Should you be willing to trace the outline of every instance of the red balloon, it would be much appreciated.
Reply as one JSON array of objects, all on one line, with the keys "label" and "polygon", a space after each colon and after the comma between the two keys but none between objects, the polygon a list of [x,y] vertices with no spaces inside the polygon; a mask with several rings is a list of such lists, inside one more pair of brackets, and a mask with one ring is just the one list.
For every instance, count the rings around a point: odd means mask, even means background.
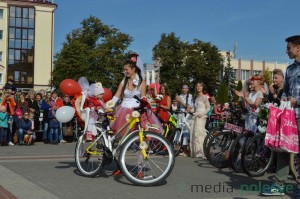
[{"label": "red balloon", "polygon": [[82,90],[78,82],[72,79],[67,79],[63,80],[60,84],[60,89],[63,94],[66,95],[72,96],[80,94]]},{"label": "red balloon", "polygon": [[113,94],[112,93],[108,88],[104,88],[104,92],[103,101],[106,102],[112,99]]}]

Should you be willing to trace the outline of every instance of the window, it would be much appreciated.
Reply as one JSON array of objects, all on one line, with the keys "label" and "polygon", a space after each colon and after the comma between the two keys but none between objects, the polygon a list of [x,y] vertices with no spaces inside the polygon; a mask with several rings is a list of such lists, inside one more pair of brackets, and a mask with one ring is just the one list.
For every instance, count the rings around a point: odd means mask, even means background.
[{"label": "window", "polygon": [[1,19],[4,18],[3,9],[0,9],[0,17]]},{"label": "window", "polygon": [[0,40],[4,39],[3,38],[3,30],[0,30]]},{"label": "window", "polygon": [[2,54],[4,53],[0,52],[0,61],[2,61]]},{"label": "window", "polygon": [[258,70],[253,70],[253,75],[260,74],[262,72]]},{"label": "window", "polygon": [[34,41],[35,37],[34,33],[35,27],[35,9],[32,7],[10,6],[9,9],[9,16],[8,20],[9,24],[8,33],[8,67],[7,76],[14,79],[17,86],[22,87],[33,87],[33,79],[34,63],[33,59],[34,55]]},{"label": "window", "polygon": [[248,80],[249,78],[249,70],[241,70],[241,80]]}]

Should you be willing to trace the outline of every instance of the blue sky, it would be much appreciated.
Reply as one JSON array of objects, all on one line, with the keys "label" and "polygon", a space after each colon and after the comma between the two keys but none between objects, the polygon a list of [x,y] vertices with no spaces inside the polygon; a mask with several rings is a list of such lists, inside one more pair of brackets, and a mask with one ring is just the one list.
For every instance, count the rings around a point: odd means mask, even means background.
[{"label": "blue sky", "polygon": [[226,1],[214,0],[105,0],[55,0],[54,2],[58,4],[58,8],[55,12],[55,44],[54,42],[55,53],[59,52],[65,39],[66,35],[76,28],[80,28],[80,22],[91,15],[99,18],[104,24],[112,26],[127,34],[131,35],[134,39],[129,49],[138,52],[145,63],[152,63],[152,49],[159,41],[162,33],[169,33],[174,32],[183,41],[188,41],[192,42],[195,38],[205,42],[209,42],[218,47],[219,50],[233,50],[235,42],[237,45],[236,57],[248,60],[253,59],[259,61],[277,61],[280,63],[292,62],[287,56],[285,52],[286,46],[285,38],[292,35],[300,34],[299,16],[300,0],[230,0]]}]

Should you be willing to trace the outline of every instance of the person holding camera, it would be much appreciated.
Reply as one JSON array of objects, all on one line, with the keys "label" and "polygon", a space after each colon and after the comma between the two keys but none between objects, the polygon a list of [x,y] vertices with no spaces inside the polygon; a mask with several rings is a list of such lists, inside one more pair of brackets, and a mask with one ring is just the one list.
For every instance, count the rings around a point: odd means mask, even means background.
[{"label": "person holding camera", "polygon": [[12,141],[13,131],[13,124],[15,112],[15,107],[16,105],[13,94],[12,96],[11,94],[11,90],[5,90],[4,92],[4,96],[2,100],[1,105],[5,106],[8,114],[9,116],[8,122],[9,126],[8,137],[8,145],[12,146],[14,145]]}]

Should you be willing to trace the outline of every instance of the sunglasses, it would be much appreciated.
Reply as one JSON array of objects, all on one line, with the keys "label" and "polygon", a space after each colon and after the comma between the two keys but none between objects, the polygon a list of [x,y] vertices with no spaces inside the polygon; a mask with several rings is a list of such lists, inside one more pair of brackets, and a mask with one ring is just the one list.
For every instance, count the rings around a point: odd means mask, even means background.
[{"label": "sunglasses", "polygon": [[24,114],[24,116],[29,116],[29,114]]}]

